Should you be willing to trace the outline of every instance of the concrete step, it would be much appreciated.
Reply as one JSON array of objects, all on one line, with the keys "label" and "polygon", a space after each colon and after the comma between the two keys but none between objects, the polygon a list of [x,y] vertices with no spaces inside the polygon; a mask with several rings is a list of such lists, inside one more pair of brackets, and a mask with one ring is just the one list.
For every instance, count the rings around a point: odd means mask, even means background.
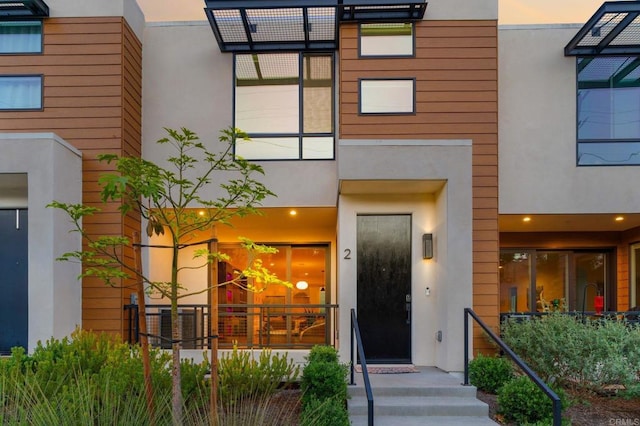
[{"label": "concrete step", "polygon": [[[416,386],[412,387],[406,386],[393,386],[377,387],[373,388],[374,401],[377,397],[388,396],[418,396],[431,397],[439,396],[476,398],[477,391],[475,386],[447,385],[438,385],[436,386]],[[348,389],[349,395],[353,398],[366,398],[366,392],[364,386],[350,386]]]},{"label": "concrete step", "polygon": [[[488,417],[488,405],[476,398],[448,396],[377,396],[374,390],[374,413],[376,417],[381,416],[453,416]],[[365,397],[348,399],[348,405],[350,416],[366,416],[367,412],[367,401]]]},{"label": "concrete step", "polygon": [[[450,416],[445,417],[439,416],[421,417],[423,416],[376,416],[374,422],[375,426],[459,426],[463,425],[476,426],[495,426],[498,424],[487,417],[474,417],[466,416],[462,417]],[[368,426],[368,420],[366,414],[365,416],[350,416],[352,426]]]}]

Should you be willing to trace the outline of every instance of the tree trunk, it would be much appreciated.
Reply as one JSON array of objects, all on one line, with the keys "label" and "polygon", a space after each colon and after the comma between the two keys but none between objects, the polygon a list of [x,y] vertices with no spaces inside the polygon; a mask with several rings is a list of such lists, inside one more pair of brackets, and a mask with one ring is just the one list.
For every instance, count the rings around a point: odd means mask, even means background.
[{"label": "tree trunk", "polygon": [[[211,426],[218,426],[218,406],[217,402],[218,386],[218,315],[218,287],[219,283],[218,276],[218,263],[215,259],[211,265],[210,271],[211,275],[209,282],[209,289],[210,319],[209,324],[210,346],[210,364],[211,368],[210,377],[210,383],[211,387],[210,394],[210,422]],[[213,253],[217,252],[217,241],[211,241],[209,245],[209,252]]]},{"label": "tree trunk", "polygon": [[172,350],[172,422],[174,426],[182,425],[182,415],[183,407],[181,387],[180,343],[180,336],[178,312],[178,252],[177,244],[174,245],[172,264],[171,289],[171,306]]},{"label": "tree trunk", "polygon": [[[143,371],[147,408],[149,415],[151,426],[155,425],[155,415],[153,389],[152,385],[148,333],[146,319],[146,306],[144,284],[142,280],[136,277],[136,287],[138,299],[138,308],[139,342],[141,346],[142,353]],[[138,232],[134,232],[133,239],[134,257],[136,272],[142,274],[142,268],[140,252],[140,240]]]}]

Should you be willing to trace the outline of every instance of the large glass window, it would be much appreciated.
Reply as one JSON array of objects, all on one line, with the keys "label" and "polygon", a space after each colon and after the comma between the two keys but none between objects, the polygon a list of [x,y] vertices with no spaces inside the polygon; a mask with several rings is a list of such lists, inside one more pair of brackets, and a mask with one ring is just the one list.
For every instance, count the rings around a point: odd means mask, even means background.
[{"label": "large glass window", "polygon": [[360,33],[359,42],[360,56],[364,57],[371,56],[401,56],[410,57],[414,55],[414,43],[413,24],[409,23],[369,23],[360,25]]},{"label": "large glass window", "polygon": [[285,159],[289,160],[312,159],[334,159],[333,112],[333,54],[303,53],[266,53],[264,54],[236,54],[235,59],[235,126],[249,134],[251,141],[238,141],[235,148],[235,154],[246,159],[255,160]]},{"label": "large glass window", "polygon": [[594,311],[595,296],[599,295],[604,297],[605,310],[609,305],[613,306],[612,288],[609,284],[611,273],[610,269],[611,257],[609,252],[593,251],[502,250],[500,257],[500,312],[535,312],[564,311]]},{"label": "large glass window", "polygon": [[578,143],[578,165],[640,165],[640,57],[606,57],[582,57],[577,59],[578,89],[577,103],[578,121],[577,125]]},{"label": "large glass window", "polygon": [[42,76],[0,76],[0,110],[38,110],[42,108]]},{"label": "large glass window", "polygon": [[0,54],[33,53],[42,53],[42,21],[0,21]]},{"label": "large glass window", "polygon": [[[222,286],[218,288],[218,299],[220,307],[220,316],[219,325],[220,335],[219,342],[224,347],[236,343],[241,346],[307,347],[316,344],[326,344],[331,316],[324,304],[330,300],[328,292],[329,249],[327,245],[275,245],[277,253],[260,255],[261,263],[278,277],[293,284],[292,289],[279,285],[271,285],[263,289],[258,282],[249,282],[260,290],[253,292],[232,284]],[[247,251],[237,246],[222,246],[220,251],[229,255],[234,264],[224,263],[219,266],[219,282],[228,281],[239,267],[247,262]]]}]

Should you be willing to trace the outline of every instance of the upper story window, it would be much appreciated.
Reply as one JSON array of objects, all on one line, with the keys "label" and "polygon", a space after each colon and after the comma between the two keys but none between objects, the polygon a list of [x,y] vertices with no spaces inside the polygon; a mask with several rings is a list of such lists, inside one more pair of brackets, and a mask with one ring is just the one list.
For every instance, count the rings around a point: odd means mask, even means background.
[{"label": "upper story window", "polygon": [[249,160],[283,160],[334,159],[333,93],[334,95],[333,53],[257,53],[257,54],[235,54],[235,97],[234,126],[249,134],[252,140],[236,142],[235,154]]},{"label": "upper story window", "polygon": [[42,75],[28,76],[0,76],[0,110],[38,110],[42,109]]},{"label": "upper story window", "polygon": [[640,165],[640,56],[601,56],[599,57],[579,57],[577,61],[578,88],[577,105],[578,165]]},{"label": "upper story window", "polygon": [[360,24],[359,41],[359,53],[361,57],[411,57],[415,55],[414,40],[414,25],[410,23],[364,23]]},{"label": "upper story window", "polygon": [[415,114],[415,79],[360,79],[359,84],[360,97],[359,102],[359,112],[362,114]]},{"label": "upper story window", "polygon": [[42,53],[42,21],[27,21],[0,21],[0,54],[38,53]]}]

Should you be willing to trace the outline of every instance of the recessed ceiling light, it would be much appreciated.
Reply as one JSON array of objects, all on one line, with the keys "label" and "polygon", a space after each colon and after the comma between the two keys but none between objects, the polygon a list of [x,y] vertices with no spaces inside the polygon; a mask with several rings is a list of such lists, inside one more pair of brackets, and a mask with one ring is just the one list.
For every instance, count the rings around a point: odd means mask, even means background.
[{"label": "recessed ceiling light", "polygon": [[523,218],[523,222],[529,222],[531,221],[531,217],[527,216]]},{"label": "recessed ceiling light", "polygon": [[624,220],[624,217],[622,216],[618,216],[615,218],[616,219],[614,220],[619,222]]}]

